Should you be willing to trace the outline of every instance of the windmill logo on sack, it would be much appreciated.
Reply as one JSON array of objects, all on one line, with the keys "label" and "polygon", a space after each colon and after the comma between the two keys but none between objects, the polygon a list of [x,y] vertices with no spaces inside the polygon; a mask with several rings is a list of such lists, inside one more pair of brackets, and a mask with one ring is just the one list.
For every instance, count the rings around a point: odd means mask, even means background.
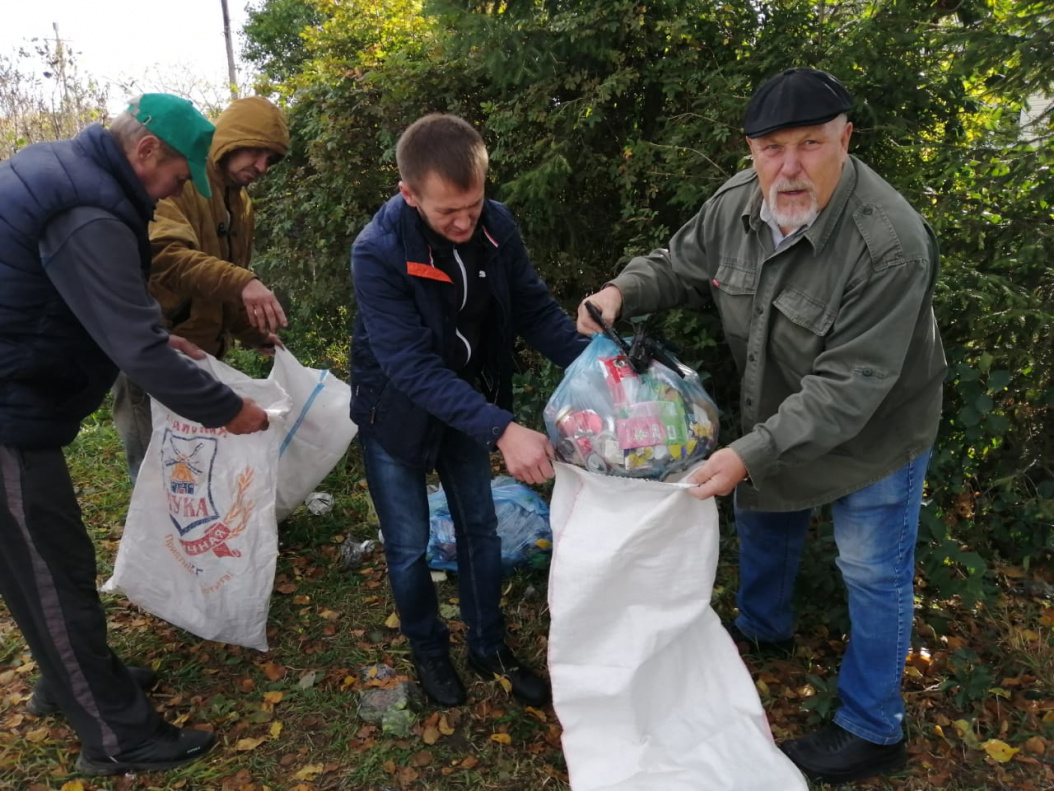
[{"label": "windmill logo on sack", "polygon": [[246,504],[246,493],[253,476],[252,468],[247,468],[238,477],[234,502],[222,517],[214,501],[213,484],[213,469],[218,447],[218,438],[211,436],[183,436],[168,428],[165,433],[162,445],[162,462],[170,520],[178,532],[183,551],[190,556],[198,556],[212,551],[217,557],[240,557],[242,552],[227,545],[244,531],[252,506]]}]

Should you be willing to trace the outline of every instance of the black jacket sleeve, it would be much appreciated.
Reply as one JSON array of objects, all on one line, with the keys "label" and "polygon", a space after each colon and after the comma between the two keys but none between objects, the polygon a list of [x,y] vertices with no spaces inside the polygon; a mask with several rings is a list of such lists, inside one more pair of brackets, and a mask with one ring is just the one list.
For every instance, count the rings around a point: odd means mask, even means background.
[{"label": "black jacket sleeve", "polygon": [[135,236],[123,222],[101,209],[81,207],[64,212],[49,222],[40,240],[40,254],[46,274],[83,327],[113,362],[140,386],[178,414],[209,427],[218,427],[230,422],[242,407],[242,398],[167,345],[169,335],[160,326],[160,309],[148,293]]}]

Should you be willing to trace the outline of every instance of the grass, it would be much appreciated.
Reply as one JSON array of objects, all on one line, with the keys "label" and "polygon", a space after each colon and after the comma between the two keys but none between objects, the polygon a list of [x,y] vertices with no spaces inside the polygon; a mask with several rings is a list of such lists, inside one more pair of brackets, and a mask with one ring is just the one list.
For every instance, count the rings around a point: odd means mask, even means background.
[{"label": "grass", "polygon": [[[126,660],[155,667],[163,681],[151,698],[169,721],[215,731],[221,742],[209,759],[174,772],[96,780],[78,777],[72,769],[80,745],[61,717],[33,718],[23,708],[36,672],[19,632],[0,606],[0,791],[176,791],[407,791],[568,791],[558,723],[551,709],[526,710],[493,683],[477,679],[464,665],[463,624],[451,622],[455,660],[469,685],[469,704],[449,711],[426,707],[409,737],[390,735],[356,717],[357,694],[371,684],[362,669],[385,662],[406,678],[411,677],[407,643],[393,626],[393,609],[382,557],[376,554],[354,572],[340,569],[340,543],[377,537],[355,445],[344,463],[319,487],[335,496],[336,506],[320,517],[301,508],[284,524],[270,617],[269,653],[201,640],[141,611],[119,596],[105,595],[112,647]],[[858,785],[877,791],[937,789],[1040,791],[1054,786],[1054,602],[1044,595],[1017,596],[1006,592],[989,611],[956,609],[954,602],[940,605],[954,617],[951,635],[917,639],[925,650],[912,655],[905,682],[912,762],[903,774]],[[833,705],[833,681],[842,647],[838,629],[827,619],[827,594],[803,601],[801,631],[795,655],[771,661],[747,657],[777,738],[810,730]],[[105,408],[91,418],[67,455],[89,529],[97,545],[100,583],[110,575],[130,492],[120,447]],[[545,666],[547,625],[545,572],[520,572],[508,578],[503,600],[513,646],[538,667]],[[734,548],[728,546],[719,573],[714,606],[724,615],[731,611],[735,581]],[[993,759],[983,746],[996,739],[1020,750],[1006,764]],[[438,584],[444,607],[456,603],[456,585],[449,580]]]}]

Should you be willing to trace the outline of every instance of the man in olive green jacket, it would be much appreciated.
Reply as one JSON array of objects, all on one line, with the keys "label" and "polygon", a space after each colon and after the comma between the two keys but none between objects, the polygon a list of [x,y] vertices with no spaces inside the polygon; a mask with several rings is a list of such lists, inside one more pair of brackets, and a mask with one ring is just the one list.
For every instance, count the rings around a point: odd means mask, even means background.
[{"label": "man in olive green jacket", "polygon": [[[609,321],[679,306],[716,307],[741,378],[741,436],[715,453],[688,480],[698,485],[689,492],[701,498],[734,493],[740,547],[739,617],[729,631],[757,647],[792,647],[791,597],[812,508],[830,503],[841,574],[849,593],[851,632],[839,675],[840,709],[822,731],[783,744],[784,750],[811,779],[844,782],[894,770],[904,764],[902,677],[912,626],[914,555],[925,470],[938,427],[946,363],[931,304],[938,267],[938,246],[930,227],[891,186],[849,152],[851,98],[833,76],[814,69],[790,69],[769,80],[752,96],[743,123],[754,166],[725,183],[665,248],[632,260],[617,278],[589,298]],[[579,331],[597,330],[583,305],[579,310]]]},{"label": "man in olive green jacket", "polygon": [[[219,116],[207,165],[209,195],[188,182],[180,194],[159,203],[149,230],[153,254],[149,292],[160,304],[166,327],[220,359],[234,340],[268,354],[277,340],[274,332],[287,325],[284,310],[276,297],[250,269],[255,225],[253,207],[246,188],[286,154],[290,141],[286,120],[277,106],[260,96],[236,100]],[[121,374],[114,386],[114,421],[125,448],[130,475],[134,483],[151,435],[150,399],[137,384]]]}]

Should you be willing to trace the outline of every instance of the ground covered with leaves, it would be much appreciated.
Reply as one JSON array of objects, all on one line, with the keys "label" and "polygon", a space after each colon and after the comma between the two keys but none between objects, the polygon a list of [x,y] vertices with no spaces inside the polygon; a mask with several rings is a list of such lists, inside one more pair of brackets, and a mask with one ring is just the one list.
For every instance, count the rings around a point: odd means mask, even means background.
[{"label": "ground covered with leaves", "polygon": [[[439,582],[443,613],[451,618],[455,661],[469,685],[469,704],[453,710],[424,709],[409,736],[395,736],[357,718],[359,691],[412,677],[408,647],[398,631],[381,554],[374,553],[352,572],[341,568],[341,544],[377,537],[355,451],[320,487],[336,496],[333,511],[318,517],[302,507],[284,524],[268,634],[271,650],[266,653],[201,640],[137,609],[120,596],[105,596],[113,648],[129,662],[154,667],[163,681],[150,696],[167,719],[178,724],[216,732],[220,742],[207,760],[170,773],[99,779],[80,778],[72,769],[80,745],[61,716],[36,718],[24,709],[37,671],[18,630],[0,605],[0,791],[125,791],[153,789],[199,791],[524,791],[569,789],[557,721],[551,708],[523,708],[495,683],[478,679],[464,665],[463,625],[458,622],[454,581]],[[902,774],[856,785],[873,791],[938,789],[1043,791],[1054,788],[1054,587],[1050,569],[1000,568],[992,579],[993,593],[982,607],[929,601],[921,579],[919,626],[905,672],[910,764]],[[745,655],[778,740],[819,726],[835,706],[835,674],[843,648],[844,607],[829,604],[840,601],[829,536],[820,525],[802,576],[801,627],[794,652],[781,656]],[[99,412],[67,453],[86,519],[98,549],[100,583],[108,577],[120,538],[129,493],[120,446],[105,411]],[[512,644],[524,658],[544,667],[547,623],[545,571],[529,571],[508,577],[504,601]],[[734,542],[727,538],[714,601],[722,617],[731,615],[735,582]],[[367,669],[384,662],[402,675],[381,681]]]}]

